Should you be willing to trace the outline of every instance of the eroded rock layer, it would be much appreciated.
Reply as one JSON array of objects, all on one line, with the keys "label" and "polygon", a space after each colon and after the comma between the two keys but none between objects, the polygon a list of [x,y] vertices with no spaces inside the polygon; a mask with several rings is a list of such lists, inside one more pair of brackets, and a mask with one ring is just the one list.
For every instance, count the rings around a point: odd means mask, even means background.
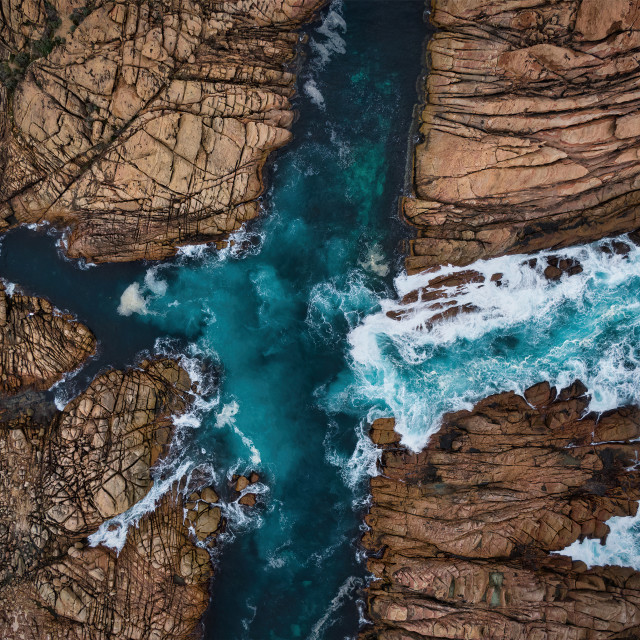
[{"label": "eroded rock layer", "polygon": [[586,242],[640,228],[640,2],[636,0],[569,0],[561,2],[546,0],[433,0],[431,19],[439,29],[429,43],[430,63],[426,103],[421,118],[421,142],[415,147],[413,196],[403,200],[404,217],[418,228],[418,238],[412,241],[406,268],[411,272],[446,263],[465,265],[482,258]]},{"label": "eroded rock layer", "polygon": [[[46,221],[71,228],[66,250],[70,256],[96,262],[164,258],[175,253],[177,245],[220,240],[258,214],[257,198],[262,192],[262,169],[269,153],[289,141],[293,113],[290,102],[295,78],[292,65],[299,37],[296,30],[324,0],[241,0],[237,2],[176,0],[154,0],[150,2],[92,2],[85,5],[69,0],[3,2],[4,25],[0,25],[7,81],[0,87],[0,134],[2,138],[2,167],[0,175],[0,230],[21,224]],[[52,33],[51,20],[58,28]]]},{"label": "eroded rock layer", "polygon": [[0,622],[0,637],[20,639],[157,638],[190,638],[207,605],[211,565],[208,550],[194,544],[190,528],[197,539],[212,545],[222,522],[215,492],[210,487],[192,493],[185,502],[178,486],[163,497],[158,508],[142,518],[138,527],[131,527],[120,556],[105,547],[88,547],[87,538],[106,520],[127,510],[150,491],[153,483],[149,469],[166,450],[172,431],[171,415],[184,411],[191,400],[189,376],[172,360],[145,361],[139,369],[109,372],[97,377],[87,390],[45,424],[26,416],[0,424]]},{"label": "eroded rock layer", "polygon": [[623,408],[601,415],[583,417],[589,401],[579,381],[558,393],[545,382],[529,389],[524,397],[508,392],[485,398],[471,410],[446,415],[441,428],[422,452],[415,454],[401,446],[392,420],[375,421],[371,432],[373,441],[383,448],[381,475],[370,480],[373,502],[367,521],[370,528],[363,542],[370,555],[368,567],[376,579],[368,590],[368,608],[372,626],[361,633],[361,639],[400,640],[438,639],[571,640],[640,637],[640,573],[623,567],[588,567],[561,555],[551,555],[582,537],[606,539],[609,517],[635,515],[640,497],[640,472],[637,467],[640,430],[640,408]]},{"label": "eroded rock layer", "polygon": [[48,389],[66,373],[74,370],[95,352],[96,341],[89,329],[69,316],[60,313],[46,300],[19,294],[7,295],[4,286],[0,282],[0,394],[14,394],[28,389],[43,390]]}]

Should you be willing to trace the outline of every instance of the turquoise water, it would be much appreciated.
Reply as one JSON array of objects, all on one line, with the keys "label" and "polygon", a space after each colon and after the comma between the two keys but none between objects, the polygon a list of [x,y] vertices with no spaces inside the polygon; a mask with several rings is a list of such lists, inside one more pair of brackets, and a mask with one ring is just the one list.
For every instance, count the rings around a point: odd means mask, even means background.
[{"label": "turquoise water", "polygon": [[[251,514],[228,502],[229,531],[222,549],[204,636],[223,640],[341,639],[357,633],[365,575],[357,544],[366,503],[366,481],[378,457],[364,434],[369,419],[395,414],[405,442],[416,449],[423,445],[445,411],[465,407],[491,392],[522,389],[544,378],[563,386],[579,376],[592,391],[595,411],[639,400],[638,355],[640,294],[640,251],[633,246],[626,257],[605,252],[609,241],[565,251],[583,264],[583,274],[550,283],[521,257],[506,257],[473,265],[488,276],[503,272],[502,287],[490,282],[451,292],[451,299],[474,304],[478,310],[430,328],[427,304],[415,303],[401,322],[385,315],[398,309],[398,298],[424,284],[431,276],[402,276],[398,241],[409,233],[397,219],[397,198],[403,191],[408,136],[425,32],[422,1],[368,2],[349,0],[333,6],[310,31],[293,142],[279,155],[271,169],[264,217],[236,237],[235,247],[220,253],[194,248],[162,265],[101,266],[82,270],[58,257],[51,236],[19,231],[2,241],[1,274],[73,311],[95,331],[102,344],[98,357],[72,380],[54,390],[60,403],[104,366],[132,363],[144,351],[180,353],[204,390],[195,410],[178,421],[179,433],[169,462],[157,474],[167,482],[198,464],[207,465],[223,489],[230,475],[258,469],[265,508]],[[629,563],[612,544],[607,559]],[[114,533],[102,537],[113,545],[123,541]],[[120,518],[123,533],[135,514]],[[201,370],[202,359],[217,365]],[[581,548],[575,554],[597,553]]]},{"label": "turquoise water", "polygon": [[[202,400],[197,411],[179,422],[184,428],[174,451],[174,463],[161,471],[164,478],[187,463],[208,463],[222,486],[232,473],[258,469],[265,480],[265,509],[252,517],[232,505],[226,510],[231,524],[213,587],[213,603],[206,621],[206,637],[232,639],[342,638],[356,634],[359,621],[358,601],[366,572],[356,552],[366,491],[365,475],[346,463],[359,446],[359,426],[367,412],[326,412],[322,406],[325,387],[346,368],[346,334],[367,314],[376,310],[379,297],[391,294],[392,277],[402,262],[396,245],[405,233],[397,217],[397,200],[403,189],[408,140],[425,35],[422,0],[371,2],[348,0],[324,12],[321,22],[310,27],[293,143],[280,153],[270,171],[265,217],[238,238],[235,249],[220,254],[195,249],[162,266],[95,267],[82,271],[56,257],[51,237],[18,231],[5,239],[0,257],[3,276],[70,309],[96,331],[103,349],[91,372],[107,364],[132,363],[139,351],[161,349],[213,358],[221,371],[221,387]],[[325,289],[354,292],[345,307],[319,327],[313,306]],[[57,390],[59,404],[84,383],[89,370]],[[361,454],[373,462],[372,450]]]}]

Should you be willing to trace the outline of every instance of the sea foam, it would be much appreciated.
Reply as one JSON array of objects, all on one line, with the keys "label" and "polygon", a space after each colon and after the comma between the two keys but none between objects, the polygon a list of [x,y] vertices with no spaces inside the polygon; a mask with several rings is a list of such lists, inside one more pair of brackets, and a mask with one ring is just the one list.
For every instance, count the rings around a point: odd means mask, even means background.
[{"label": "sea foam", "polygon": [[[404,274],[395,279],[396,298],[379,300],[379,311],[365,317],[348,335],[349,356],[355,381],[346,388],[334,387],[327,403],[337,411],[341,405],[368,402],[382,413],[394,416],[404,444],[418,451],[438,427],[443,413],[464,408],[491,393],[506,390],[522,391],[531,384],[545,379],[562,386],[579,377],[588,387],[593,397],[591,409],[602,411],[640,397],[640,378],[636,364],[638,355],[632,333],[640,328],[640,250],[633,245],[627,257],[605,252],[609,240],[592,245],[561,251],[562,255],[579,261],[584,272],[573,276],[563,276],[559,282],[550,282],[543,274],[549,252],[539,253],[535,269],[521,256],[510,256],[478,262],[466,268],[444,267],[434,272],[409,276]],[[397,299],[426,286],[431,279],[472,269],[481,273],[485,280],[450,289],[447,298],[474,310],[432,323],[432,302],[419,300],[410,304],[400,304]],[[502,273],[501,283],[490,281],[492,274]]]},{"label": "sea foam", "polygon": [[612,517],[607,522],[611,532],[607,535],[606,544],[602,544],[600,540],[586,539],[581,542],[577,541],[558,553],[569,556],[573,559],[583,561],[589,567],[595,566],[614,565],[628,566],[640,571],[640,508],[635,516],[623,517]]}]

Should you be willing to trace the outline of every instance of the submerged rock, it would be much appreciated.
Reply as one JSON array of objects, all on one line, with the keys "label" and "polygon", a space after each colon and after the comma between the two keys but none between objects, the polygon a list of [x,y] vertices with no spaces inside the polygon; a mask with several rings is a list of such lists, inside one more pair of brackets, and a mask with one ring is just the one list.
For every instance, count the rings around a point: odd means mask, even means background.
[{"label": "submerged rock", "polygon": [[640,227],[640,114],[636,86],[640,78],[640,32],[638,25],[640,6],[635,0],[602,3],[597,0],[568,0],[564,2],[531,2],[527,0],[501,0],[491,3],[481,0],[432,0],[432,22],[440,29],[429,42],[430,64],[426,90],[427,102],[421,114],[420,141],[415,150],[413,174],[414,194],[403,202],[404,217],[418,229],[418,238],[412,241],[406,269],[411,272],[446,263],[465,266],[478,259],[583,243]]},{"label": "submerged rock", "polygon": [[523,397],[511,392],[486,397],[471,410],[445,415],[442,426],[422,452],[414,453],[401,446],[391,420],[376,420],[371,429],[372,440],[383,448],[381,475],[371,480],[372,505],[366,520],[370,528],[362,540],[370,555],[368,567],[377,579],[368,587],[368,612],[372,625],[360,634],[361,639],[435,639],[536,638],[593,639],[637,637],[640,632],[640,572],[620,567],[592,567],[553,553],[584,537],[606,539],[609,517],[635,515],[640,497],[640,472],[636,464],[640,450],[640,408],[621,408],[598,416],[584,414],[590,400],[583,385],[578,382],[559,393],[545,382],[530,388]]},{"label": "submerged rock", "polygon": [[258,214],[263,168],[268,155],[288,141],[294,116],[290,100],[294,92],[295,75],[293,65],[299,38],[297,30],[325,0],[268,0],[206,3],[187,0],[152,0],[148,2],[97,2],[84,5],[66,0],[44,3],[7,1],[0,24],[0,62],[9,81],[0,86],[0,128],[3,160],[0,172],[0,230],[26,223],[48,222],[72,229],[65,246],[69,256],[95,262],[161,259],[175,254],[177,245],[220,241]]}]

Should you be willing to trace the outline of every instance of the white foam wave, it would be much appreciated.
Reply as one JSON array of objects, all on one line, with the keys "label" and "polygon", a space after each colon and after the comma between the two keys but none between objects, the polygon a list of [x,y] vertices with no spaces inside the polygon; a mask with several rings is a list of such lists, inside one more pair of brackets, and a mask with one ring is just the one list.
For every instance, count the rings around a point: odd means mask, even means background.
[{"label": "white foam wave", "polygon": [[610,532],[607,537],[605,545],[601,544],[600,540],[586,539],[581,542],[577,541],[558,553],[569,556],[574,560],[581,560],[589,567],[597,566],[612,565],[628,566],[640,571],[640,508],[635,516],[621,517],[614,517],[608,520],[607,524],[610,528]]},{"label": "white foam wave", "polygon": [[362,579],[351,575],[340,587],[336,595],[332,600],[329,606],[321,618],[316,622],[306,640],[318,640],[323,636],[321,635],[326,628],[336,622],[336,614],[345,602],[352,600],[355,593],[364,584]]},{"label": "white foam wave", "polygon": [[365,259],[360,262],[361,267],[379,276],[384,277],[388,275],[390,271],[390,267],[386,261],[386,258],[379,245],[373,244],[369,249]]},{"label": "white foam wave", "polygon": [[94,547],[101,544],[114,550],[119,554],[125,544],[128,531],[130,526],[137,526],[141,518],[155,509],[162,496],[169,491],[174,484],[180,481],[192,469],[192,464],[188,461],[178,466],[171,475],[162,480],[156,480],[148,494],[124,513],[102,523],[98,530],[88,538],[90,546]]},{"label": "white foam wave", "polygon": [[3,278],[0,278],[0,281],[4,287],[5,291],[5,293],[8,297],[12,297],[14,295],[16,288],[16,284],[7,280]]},{"label": "white foam wave", "polygon": [[212,250],[212,243],[192,245],[184,245],[177,248],[177,256],[184,262],[194,260],[201,260],[205,258],[214,262],[223,263],[229,259],[239,259],[251,255],[256,255],[261,249],[262,243],[264,239],[264,235],[256,230],[249,230],[244,224],[239,230],[230,234],[224,247],[215,251]]},{"label": "white foam wave", "polygon": [[135,313],[145,315],[148,313],[147,300],[142,294],[140,286],[136,281],[128,286],[122,294],[117,311],[121,316],[129,316]]},{"label": "white foam wave", "polygon": [[306,322],[312,333],[321,337],[326,341],[333,341],[336,337],[336,322],[339,317],[346,320],[348,328],[352,329],[356,327],[367,314],[373,314],[379,307],[379,300],[376,294],[368,287],[361,271],[355,270],[347,275],[346,281],[339,281],[335,279],[315,285],[310,294]]},{"label": "white foam wave", "polygon": [[[376,447],[366,433],[368,429],[369,420],[361,422],[358,428],[358,438],[355,449],[350,456],[339,453],[332,444],[333,437],[337,434],[337,425],[331,424],[323,441],[325,452],[325,460],[330,464],[338,468],[342,479],[346,486],[353,490],[357,489],[364,479],[378,475],[378,463],[382,451]],[[354,500],[353,507],[360,507],[363,497],[359,496]]]},{"label": "white foam wave", "polygon": [[166,295],[168,286],[167,282],[157,277],[158,267],[153,267],[146,271],[144,280],[145,286],[154,294],[159,297]]},{"label": "white foam wave", "polygon": [[261,463],[261,457],[260,453],[250,438],[241,432],[236,423],[235,417],[239,410],[239,404],[234,400],[222,406],[222,411],[216,417],[215,427],[220,428],[228,426],[241,438],[243,444],[251,451],[251,460],[252,464],[257,465]]},{"label": "white foam wave", "polygon": [[341,34],[345,33],[347,29],[347,25],[342,15],[342,0],[332,2],[330,9],[327,13],[322,23],[315,31],[314,37],[310,41],[310,47],[315,56],[311,64],[318,69],[322,69],[330,61],[334,54],[344,54],[346,51],[346,43]]},{"label": "white foam wave", "polygon": [[168,286],[167,282],[157,276],[160,266],[154,266],[147,270],[144,279],[144,283],[142,287],[136,282],[129,285],[122,294],[117,311],[121,316],[129,316],[135,313],[142,315],[152,314],[147,305],[154,299],[160,298],[166,295]]},{"label": "white foam wave", "polygon": [[[327,403],[330,409],[337,411],[359,400],[384,409],[396,418],[396,427],[403,437],[403,443],[416,451],[422,448],[446,411],[468,408],[481,397],[502,390],[522,391],[530,384],[546,378],[562,387],[579,376],[593,395],[592,408],[600,411],[615,407],[622,402],[640,398],[640,377],[637,366],[638,356],[633,341],[607,345],[604,325],[624,321],[630,331],[640,328],[640,302],[634,300],[611,304],[607,297],[615,299],[621,286],[640,275],[640,250],[631,243],[628,257],[601,250],[611,241],[603,241],[592,245],[564,250],[561,255],[580,261],[584,272],[570,277],[565,275],[557,282],[549,282],[544,274],[550,252],[537,253],[537,265],[533,269],[522,256],[509,256],[478,262],[468,267],[443,267],[433,272],[395,278],[395,288],[399,298],[425,287],[432,279],[473,269],[484,276],[483,281],[450,288],[444,301],[471,308],[471,312],[431,323],[433,302],[421,299],[403,306],[397,299],[381,299],[379,312],[368,316],[350,332],[348,339],[355,384],[335,392]],[[578,337],[566,336],[546,354],[523,348],[522,362],[517,352],[506,361],[481,351],[473,352],[488,334],[500,336],[529,327],[538,329],[534,339],[544,335],[555,321],[570,326],[572,319],[563,318],[570,305],[580,322],[593,324]],[[438,359],[450,358],[449,368],[437,364]],[[502,273],[500,282],[491,282],[491,275]],[[326,292],[325,298],[335,300],[336,292]]]},{"label": "white foam wave", "polygon": [[342,0],[333,0],[321,24],[315,30],[309,42],[310,52],[310,63],[301,78],[302,90],[312,103],[321,110],[325,110],[325,99],[321,90],[318,75],[334,55],[346,53],[346,42],[342,36],[347,31],[347,26],[342,14]]},{"label": "white foam wave", "polygon": [[310,98],[311,102],[321,109],[325,109],[325,101],[323,96],[314,79],[310,79],[303,84],[303,89],[306,95]]}]

